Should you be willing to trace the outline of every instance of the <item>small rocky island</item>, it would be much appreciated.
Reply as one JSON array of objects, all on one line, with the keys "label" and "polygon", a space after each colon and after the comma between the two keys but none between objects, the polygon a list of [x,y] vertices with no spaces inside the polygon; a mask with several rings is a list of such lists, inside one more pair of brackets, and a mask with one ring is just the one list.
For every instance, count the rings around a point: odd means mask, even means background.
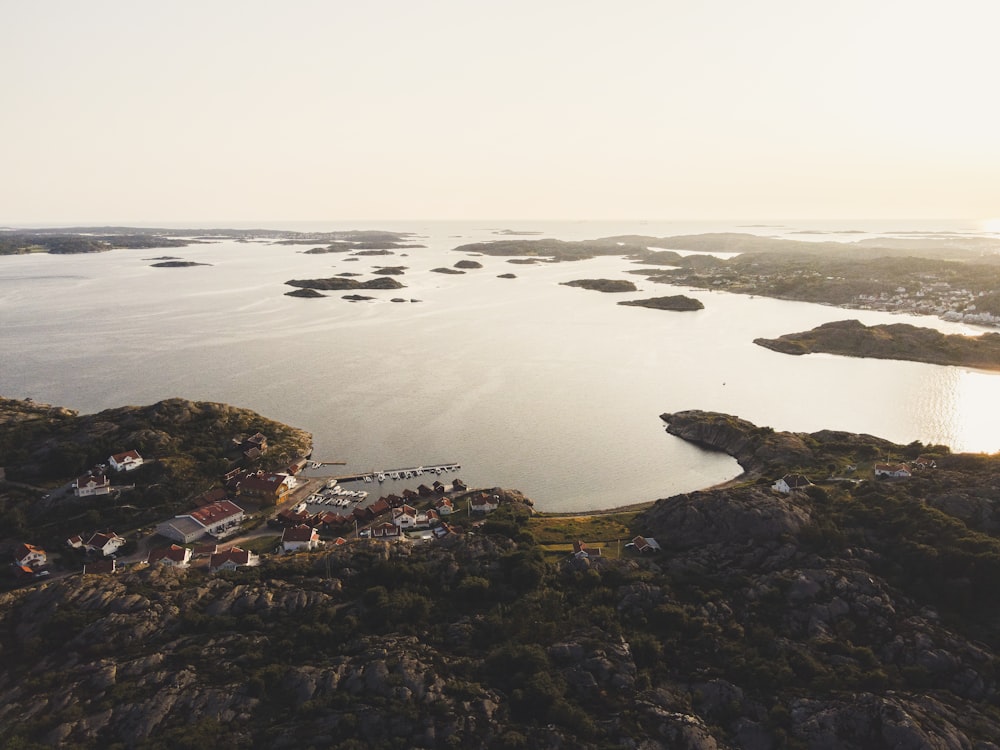
[{"label": "small rocky island", "polygon": [[626,280],[598,279],[582,279],[565,282],[562,282],[562,285],[580,288],[607,293],[619,293],[634,292],[638,290],[633,282]]},{"label": "small rocky island", "polygon": [[703,303],[699,300],[682,295],[672,295],[660,297],[638,300],[627,300],[618,302],[619,305],[644,307],[661,310],[678,311],[695,311],[704,309]]},{"label": "small rocky island", "polygon": [[361,289],[372,290],[388,290],[404,288],[404,285],[395,279],[383,276],[375,279],[371,279],[363,282],[353,278],[340,276],[322,279],[291,280],[284,282],[288,285],[296,287],[323,290],[357,290]]},{"label": "small rocky island", "polygon": [[189,261],[177,260],[167,260],[159,262],[153,263],[152,262],[151,267],[168,268],[182,268],[200,266],[211,266],[212,264]]},{"label": "small rocky island", "polygon": [[796,355],[818,352],[856,357],[902,360],[994,370],[1000,370],[1000,333],[985,333],[979,336],[949,335],[933,329],[904,324],[866,326],[854,319],[827,323],[805,332],[786,334],[776,339],[756,338],[754,343],[777,352]]}]

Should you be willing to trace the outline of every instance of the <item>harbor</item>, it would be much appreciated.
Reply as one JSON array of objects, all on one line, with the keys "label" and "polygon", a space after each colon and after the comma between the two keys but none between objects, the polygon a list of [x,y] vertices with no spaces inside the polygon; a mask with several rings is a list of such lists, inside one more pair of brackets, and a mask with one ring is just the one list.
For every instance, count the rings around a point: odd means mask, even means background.
[{"label": "harbor", "polygon": [[341,483],[360,482],[369,483],[404,480],[426,475],[440,475],[460,470],[462,466],[458,463],[441,463],[432,465],[385,470],[378,470],[333,477],[331,478]]}]

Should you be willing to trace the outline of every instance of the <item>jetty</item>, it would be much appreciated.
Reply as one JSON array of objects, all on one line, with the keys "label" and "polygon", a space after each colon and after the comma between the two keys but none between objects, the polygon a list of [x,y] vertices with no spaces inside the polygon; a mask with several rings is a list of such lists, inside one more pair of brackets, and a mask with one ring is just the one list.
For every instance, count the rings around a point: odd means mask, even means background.
[{"label": "jetty", "polygon": [[336,481],[343,482],[363,481],[371,483],[376,482],[392,481],[408,479],[429,474],[439,475],[460,470],[462,466],[458,463],[452,462],[429,465],[385,470],[378,470],[335,477]]}]

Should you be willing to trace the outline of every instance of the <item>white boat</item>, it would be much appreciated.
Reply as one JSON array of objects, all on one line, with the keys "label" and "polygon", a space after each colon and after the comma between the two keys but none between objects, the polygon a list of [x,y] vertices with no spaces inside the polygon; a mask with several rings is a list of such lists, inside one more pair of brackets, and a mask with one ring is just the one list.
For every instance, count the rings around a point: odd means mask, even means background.
[{"label": "white boat", "polygon": [[379,473],[377,476],[379,482],[383,482],[386,478],[384,473]]},{"label": "white boat", "polygon": [[416,474],[419,476],[423,474],[423,467],[418,467],[416,470]]}]

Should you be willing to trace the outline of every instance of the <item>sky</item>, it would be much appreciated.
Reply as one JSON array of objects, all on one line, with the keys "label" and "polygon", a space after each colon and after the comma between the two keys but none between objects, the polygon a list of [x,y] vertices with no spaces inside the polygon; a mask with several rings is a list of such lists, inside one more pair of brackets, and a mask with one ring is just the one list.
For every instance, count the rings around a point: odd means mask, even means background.
[{"label": "sky", "polygon": [[1000,218],[1000,103],[995,84],[1000,6],[995,0],[823,0],[615,0],[481,0],[172,0],[51,0],[41,3],[0,0],[5,29],[0,52],[0,224],[508,218],[565,220],[963,218]]}]

